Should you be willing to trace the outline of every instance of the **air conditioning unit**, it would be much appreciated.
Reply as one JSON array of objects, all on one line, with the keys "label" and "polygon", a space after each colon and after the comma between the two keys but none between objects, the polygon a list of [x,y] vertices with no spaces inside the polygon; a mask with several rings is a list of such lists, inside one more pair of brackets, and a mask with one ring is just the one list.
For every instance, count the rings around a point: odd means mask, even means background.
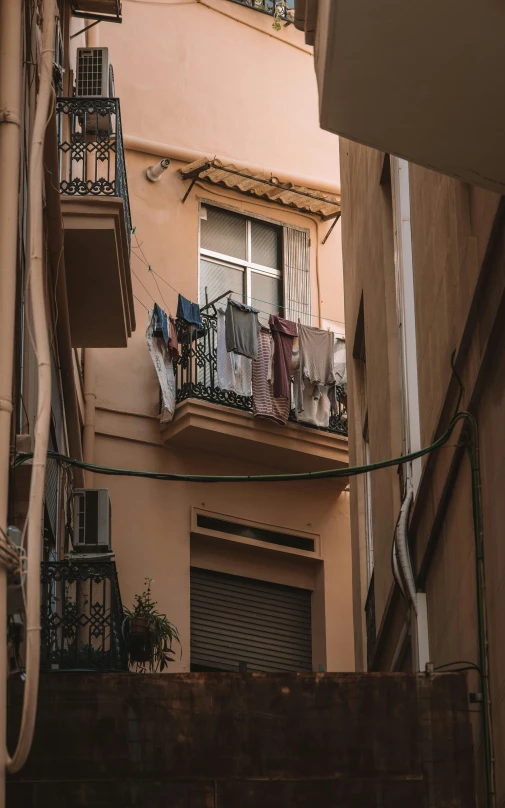
[{"label": "air conditioning unit", "polygon": [[73,539],[73,546],[75,551],[93,553],[111,551],[111,507],[108,489],[75,489],[73,496],[74,504]]},{"label": "air conditioning unit", "polygon": [[107,98],[113,97],[114,89],[112,68],[109,57],[109,49],[105,47],[95,48],[78,48],[76,60],[76,97]]}]

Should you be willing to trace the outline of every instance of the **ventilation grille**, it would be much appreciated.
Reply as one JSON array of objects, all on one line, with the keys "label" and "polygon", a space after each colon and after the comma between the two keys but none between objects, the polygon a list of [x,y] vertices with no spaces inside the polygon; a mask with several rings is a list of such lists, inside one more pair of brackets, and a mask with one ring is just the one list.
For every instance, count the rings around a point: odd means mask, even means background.
[{"label": "ventilation grille", "polygon": [[260,528],[207,516],[203,514],[197,514],[197,526],[211,530],[257,540],[282,546],[313,552],[315,551],[314,540],[309,538],[280,532],[264,528]]},{"label": "ventilation grille", "polygon": [[104,54],[101,48],[95,49],[78,49],[77,76],[77,80],[76,84],[77,96],[88,96],[101,97],[105,94],[103,86]]}]

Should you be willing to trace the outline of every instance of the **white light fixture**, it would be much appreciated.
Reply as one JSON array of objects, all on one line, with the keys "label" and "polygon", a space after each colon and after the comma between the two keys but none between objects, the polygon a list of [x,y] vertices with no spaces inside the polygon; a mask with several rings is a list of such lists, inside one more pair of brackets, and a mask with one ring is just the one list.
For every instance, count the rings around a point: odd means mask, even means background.
[{"label": "white light fixture", "polygon": [[166,158],[159,161],[156,165],[148,167],[146,171],[146,175],[149,180],[153,182],[157,182],[161,177],[170,164],[170,159]]}]

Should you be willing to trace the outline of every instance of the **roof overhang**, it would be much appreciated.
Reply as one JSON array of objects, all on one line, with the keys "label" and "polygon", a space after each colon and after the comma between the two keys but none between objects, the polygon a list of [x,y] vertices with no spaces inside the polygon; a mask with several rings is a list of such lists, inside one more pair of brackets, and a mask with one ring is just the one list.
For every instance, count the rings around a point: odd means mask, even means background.
[{"label": "roof overhang", "polygon": [[193,181],[186,191],[185,199],[197,179],[211,184],[223,186],[241,193],[258,197],[305,213],[320,216],[323,221],[340,216],[340,198],[335,195],[297,185],[290,183],[280,182],[276,177],[252,172],[244,168],[239,169],[233,165],[227,165],[216,159],[210,160],[205,158],[190,164],[179,170],[180,175],[185,179]]},{"label": "roof overhang", "polygon": [[315,64],[319,90],[321,128],[347,138],[499,193],[505,191],[505,107],[503,100],[505,5],[494,0],[426,0],[422,3],[387,0],[296,0],[295,25],[306,32],[307,41],[315,44]]}]

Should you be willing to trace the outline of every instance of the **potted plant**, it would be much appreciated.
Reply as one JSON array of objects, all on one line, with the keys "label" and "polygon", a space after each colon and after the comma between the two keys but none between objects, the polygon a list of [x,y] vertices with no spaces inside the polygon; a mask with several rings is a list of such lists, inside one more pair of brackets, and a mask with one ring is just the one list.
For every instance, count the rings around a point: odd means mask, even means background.
[{"label": "potted plant", "polygon": [[151,584],[154,579],[146,578],[145,582],[146,588],[143,593],[134,595],[134,604],[132,609],[124,609],[123,633],[128,651],[129,663],[136,665],[138,671],[161,672],[173,658],[175,652],[172,646],[174,640],[180,645],[180,640],[178,629],[168,620],[166,615],[159,612],[157,608],[157,603],[151,599]]}]

